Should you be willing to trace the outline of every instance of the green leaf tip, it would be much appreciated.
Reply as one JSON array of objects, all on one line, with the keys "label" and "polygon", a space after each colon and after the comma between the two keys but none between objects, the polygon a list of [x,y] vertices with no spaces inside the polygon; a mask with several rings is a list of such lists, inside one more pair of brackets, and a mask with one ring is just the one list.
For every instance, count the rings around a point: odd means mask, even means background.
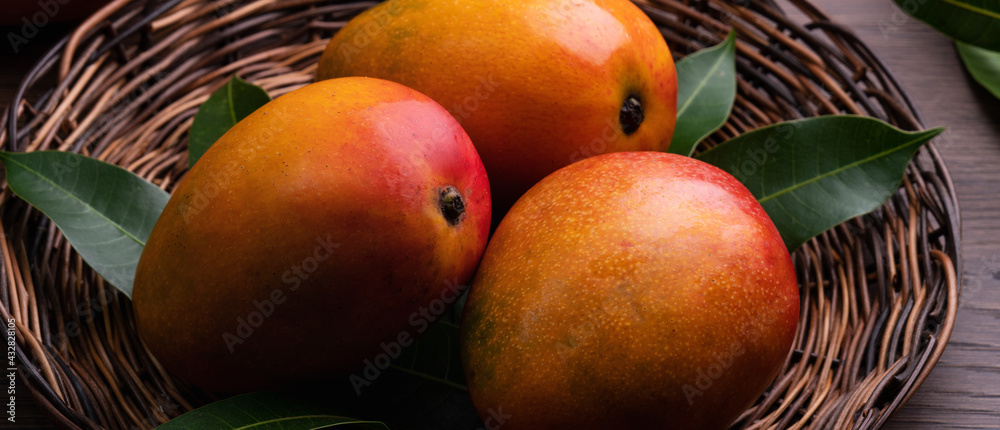
[{"label": "green leaf tip", "polygon": [[234,75],[228,82],[214,92],[210,96],[200,107],[194,118],[189,134],[189,165],[193,166],[208,149],[212,145],[237,123],[271,100],[270,96],[262,87],[249,83]]},{"label": "green leaf tip", "polygon": [[966,68],[975,80],[993,94],[995,97],[1000,98],[1000,52],[989,50],[960,42],[956,42],[956,47]]},{"label": "green leaf tip", "polygon": [[731,139],[697,157],[724,170],[739,179],[757,199],[774,223],[789,250],[793,251],[809,239],[845,221],[872,211],[881,205],[897,190],[910,160],[919,147],[943,131],[941,127],[915,132],[904,131],[875,118],[847,115],[832,115],[779,123],[753,130]]},{"label": "green leaf tip", "polygon": [[41,151],[26,153],[0,152],[0,158],[5,166],[8,184],[14,193],[49,217],[84,260],[107,281],[130,297],[137,263],[148,236],[169,198],[169,194],[135,174],[117,166],[75,153],[52,151]]},{"label": "green leaf tip", "polygon": [[699,142],[720,128],[727,120],[734,104],[737,89],[735,64],[736,38],[735,31],[731,31],[724,41],[717,45],[699,51],[679,61],[676,66],[678,83],[677,118],[672,140],[667,152],[690,156]]}]

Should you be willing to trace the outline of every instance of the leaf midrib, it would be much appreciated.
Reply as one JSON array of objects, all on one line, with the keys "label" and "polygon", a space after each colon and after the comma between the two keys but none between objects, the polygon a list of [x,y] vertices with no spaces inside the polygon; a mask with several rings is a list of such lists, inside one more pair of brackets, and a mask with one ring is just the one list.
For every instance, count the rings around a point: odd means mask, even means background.
[{"label": "leaf midrib", "polygon": [[126,230],[118,223],[105,216],[88,203],[83,200],[57,183],[50,180],[39,172],[20,162],[4,152],[1,157],[7,162],[11,162],[18,165],[27,172],[35,175],[36,177],[49,184],[55,189],[61,191],[89,209],[91,213],[106,221],[122,233],[140,245],[145,246],[145,243],[137,237]]},{"label": "leaf midrib", "polygon": [[392,363],[389,367],[401,372],[439,384],[461,392],[469,391],[467,387],[460,384],[437,377],[412,369],[393,364]]},{"label": "leaf midrib", "polygon": [[[287,417],[277,418],[269,420],[256,422],[251,424],[239,427],[235,427],[230,430],[238,430],[251,429],[257,426],[273,423],[279,423],[285,421],[319,418],[328,418],[347,419],[349,418],[334,415],[317,414],[313,415],[304,415],[292,417]],[[382,423],[371,421],[354,421],[350,422],[344,422],[328,424],[323,427],[339,426],[345,424],[380,424]]]},{"label": "leaf midrib", "polygon": [[[714,74],[718,69],[726,56],[724,55],[718,57],[710,69],[713,73],[706,74],[704,79],[700,80],[698,84],[684,103],[678,110],[676,116],[680,118],[696,98],[696,96],[707,86],[707,82],[709,82]],[[724,49],[728,47],[724,45],[719,48]]]},{"label": "leaf midrib", "polygon": [[907,141],[903,144],[878,153],[846,165],[837,168],[825,173],[816,176],[810,179],[785,188],[774,194],[760,197],[757,202],[762,203],[801,188],[807,185],[856,167],[882,157],[889,154],[900,151],[916,143],[924,140],[924,134],[918,134],[914,139]]},{"label": "leaf midrib", "polygon": [[995,19],[1000,19],[1000,13],[992,11],[971,5],[960,1],[954,0],[942,0],[944,3],[948,3],[960,8],[964,9],[994,18]]},{"label": "leaf midrib", "polygon": [[235,125],[238,121],[236,117],[235,106],[233,95],[233,79],[226,83],[226,93],[228,101],[228,110],[233,124]]}]

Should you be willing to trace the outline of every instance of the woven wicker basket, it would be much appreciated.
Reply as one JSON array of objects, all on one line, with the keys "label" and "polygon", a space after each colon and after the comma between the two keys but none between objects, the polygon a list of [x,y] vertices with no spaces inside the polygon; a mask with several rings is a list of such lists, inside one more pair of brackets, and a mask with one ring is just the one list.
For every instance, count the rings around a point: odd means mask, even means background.
[{"label": "woven wicker basket", "polygon": [[[45,56],[27,76],[0,126],[0,146],[9,151],[63,150],[86,154],[124,167],[170,191],[187,169],[187,132],[199,104],[235,73],[278,96],[312,81],[316,62],[329,37],[346,21],[375,3],[320,0],[263,0],[229,1],[183,0],[136,2],[114,0]],[[959,216],[952,182],[933,146],[925,146],[914,159],[898,192],[880,209],[841,225],[808,242],[793,255],[802,291],[801,319],[795,346],[778,378],[754,407],[746,411],[734,427],[815,428],[878,428],[914,393],[943,353],[955,321],[959,292]],[[166,374],[136,337],[130,302],[87,267],[48,219],[12,195],[4,183],[0,197],[0,241],[4,258],[0,280],[0,314],[17,319],[17,356],[21,378],[56,423],[67,428],[148,428],[212,399]],[[919,114],[892,74],[858,38],[804,0],[793,0],[785,12],[769,0],[640,0],[640,6],[656,22],[677,57],[717,43],[734,27],[738,32],[738,96],[730,121],[706,142],[706,146],[780,120],[847,112],[880,118],[907,130],[923,128]]]}]

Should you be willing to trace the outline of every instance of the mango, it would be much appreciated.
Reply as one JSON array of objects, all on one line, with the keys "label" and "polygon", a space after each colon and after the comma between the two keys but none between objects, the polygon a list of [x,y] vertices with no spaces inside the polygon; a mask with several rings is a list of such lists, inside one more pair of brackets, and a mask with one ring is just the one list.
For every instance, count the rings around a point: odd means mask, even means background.
[{"label": "mango", "polygon": [[151,352],[167,370],[207,390],[229,393],[286,386],[309,380],[347,375],[381,352],[381,346],[420,334],[409,317],[435,300],[454,297],[472,276],[487,241],[491,210],[488,177],[466,133],[444,108],[423,94],[398,84],[377,79],[345,78],[308,85],[271,101],[234,126],[212,146],[178,184],[150,236],[139,261],[132,300],[139,333]]},{"label": "mango", "polygon": [[594,155],[619,151],[666,150],[670,143],[676,119],[676,75],[671,53],[659,30],[639,8],[628,0],[523,0],[514,2],[498,0],[388,0],[355,17],[332,38],[322,55],[317,70],[317,80],[348,76],[370,76],[398,82],[427,94],[448,109],[468,133],[481,156],[491,180],[496,220],[531,186],[558,168]]},{"label": "mango", "polygon": [[464,310],[460,339],[464,367],[473,403],[488,427],[497,415],[505,417],[502,429],[591,429],[632,428],[723,429],[756,400],[780,370],[795,337],[800,305],[794,266],[778,232],[755,198],[731,175],[696,159],[658,152],[623,152],[596,156],[562,168],[531,188],[510,210],[493,235],[470,290]]}]

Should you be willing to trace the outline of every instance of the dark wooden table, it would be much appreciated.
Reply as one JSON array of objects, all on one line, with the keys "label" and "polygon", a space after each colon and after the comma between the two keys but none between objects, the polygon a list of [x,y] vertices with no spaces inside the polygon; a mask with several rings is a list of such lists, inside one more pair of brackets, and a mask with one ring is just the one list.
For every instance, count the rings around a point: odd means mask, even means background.
[{"label": "dark wooden table", "polygon": [[852,27],[896,73],[922,112],[927,126],[947,126],[947,131],[936,142],[956,185],[962,216],[963,290],[958,318],[949,346],[929,377],[907,404],[890,422],[889,428],[905,429],[918,428],[1000,428],[1000,215],[1000,200],[997,195],[1000,178],[1000,100],[994,98],[965,72],[953,44],[946,38],[906,15],[889,0],[815,0],[831,17]]},{"label": "dark wooden table", "polygon": [[[963,225],[964,287],[958,320],[948,348],[933,372],[908,403],[888,424],[891,429],[1000,428],[1000,224],[998,191],[1000,187],[1000,102],[975,83],[963,68],[952,43],[920,22],[909,18],[889,0],[813,0],[835,20],[851,26],[896,73],[922,111],[927,127],[944,125],[948,129],[936,142],[955,181],[962,212]],[[0,107],[8,105],[19,82],[28,69],[69,27],[54,24],[43,28],[14,54],[7,45],[0,52]],[[47,429],[52,425],[21,390],[17,399],[17,427],[1,420],[0,428]],[[8,41],[7,33],[21,29],[1,27],[4,44]]]}]

